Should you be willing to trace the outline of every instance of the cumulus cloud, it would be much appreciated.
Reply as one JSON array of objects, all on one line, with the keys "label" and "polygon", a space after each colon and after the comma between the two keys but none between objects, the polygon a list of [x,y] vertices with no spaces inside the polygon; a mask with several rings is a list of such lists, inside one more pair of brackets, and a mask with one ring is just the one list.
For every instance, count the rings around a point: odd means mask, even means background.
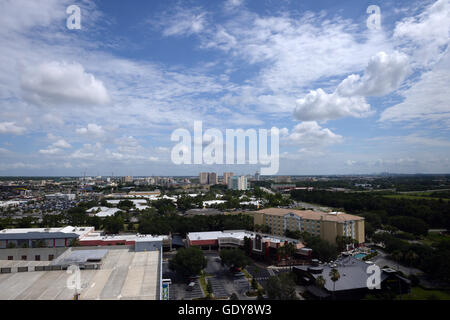
[{"label": "cumulus cloud", "polygon": [[104,136],[105,132],[105,131],[102,127],[102,126],[95,124],[91,123],[86,126],[88,127],[76,129],[76,133],[82,135],[86,135],[86,136],[98,138]]},{"label": "cumulus cloud", "polygon": [[14,122],[0,122],[0,134],[13,134],[18,135],[22,134],[27,130],[23,127],[17,126]]},{"label": "cumulus cloud", "polygon": [[54,147],[59,148],[65,149],[73,147],[68,143],[68,142],[63,139],[60,139],[54,143],[53,144]]},{"label": "cumulus cloud", "polygon": [[53,61],[23,68],[21,76],[21,86],[24,97],[29,102],[43,106],[80,105],[104,105],[110,102],[110,98],[106,89],[101,81],[97,79],[91,74],[86,72],[81,64]]},{"label": "cumulus cloud", "polygon": [[294,111],[294,115],[295,119],[303,121],[311,121],[316,120],[323,121],[336,119],[347,116],[358,117],[363,117],[371,114],[370,105],[366,103],[365,98],[360,96],[350,97],[345,97],[341,96],[336,92],[328,94],[319,88],[318,90],[313,90],[304,98],[297,100],[297,105]]},{"label": "cumulus cloud", "polygon": [[355,74],[351,75],[341,82],[337,90],[341,96],[352,96],[356,95],[365,96],[383,96],[399,88],[399,87],[409,73],[408,62],[408,58],[404,53],[394,52],[391,54],[387,54],[384,52],[380,52],[372,57],[369,62],[362,77]]},{"label": "cumulus cloud", "polygon": [[342,141],[342,136],[336,134],[327,128],[322,128],[317,122],[313,121],[306,121],[299,124],[297,124],[289,135],[282,140],[286,142],[297,145],[303,145],[316,147],[320,146],[324,146],[332,144],[339,143]]},{"label": "cumulus cloud", "polygon": [[[65,140],[63,139],[59,139],[51,145],[46,149],[43,149],[39,150],[39,153],[47,155],[52,155],[56,154],[61,153],[62,149],[68,149],[73,147]],[[49,134],[48,137],[51,138],[55,138],[53,135]]]},{"label": "cumulus cloud", "polygon": [[396,52],[388,55],[384,52],[380,52],[371,58],[362,76],[355,74],[349,76],[341,82],[333,93],[329,94],[320,88],[312,91],[303,98],[298,100],[294,112],[294,118],[303,121],[310,121],[317,120],[324,121],[336,119],[349,116],[354,117],[365,117],[372,114],[371,107],[366,101],[365,96],[380,96],[385,95],[397,89],[401,84],[409,72],[408,65],[408,59],[406,55]]}]

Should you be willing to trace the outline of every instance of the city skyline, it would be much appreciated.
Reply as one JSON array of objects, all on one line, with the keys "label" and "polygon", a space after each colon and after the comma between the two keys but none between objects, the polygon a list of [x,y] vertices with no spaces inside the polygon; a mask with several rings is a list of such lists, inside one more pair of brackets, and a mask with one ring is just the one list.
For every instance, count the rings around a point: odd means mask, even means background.
[{"label": "city skyline", "polygon": [[[200,1],[136,1],[131,4],[119,1],[91,1],[49,0],[40,2],[12,1],[1,3],[0,36],[1,48],[0,71],[0,176],[78,176],[83,172],[105,176],[112,172],[119,176],[194,176],[201,172],[233,172],[238,175],[259,172],[263,166],[255,164],[199,165],[175,165],[171,160],[171,151],[177,142],[171,141],[171,135],[177,128],[193,131],[194,121],[202,121],[204,129],[216,129],[224,134],[229,129],[279,129],[279,175],[355,175],[388,172],[400,174],[450,174],[449,110],[450,56],[448,49],[450,1],[380,1],[376,2],[284,1],[229,0],[216,2]],[[79,28],[68,29],[71,5],[80,7],[81,22]],[[203,136],[202,147],[210,142]]]}]

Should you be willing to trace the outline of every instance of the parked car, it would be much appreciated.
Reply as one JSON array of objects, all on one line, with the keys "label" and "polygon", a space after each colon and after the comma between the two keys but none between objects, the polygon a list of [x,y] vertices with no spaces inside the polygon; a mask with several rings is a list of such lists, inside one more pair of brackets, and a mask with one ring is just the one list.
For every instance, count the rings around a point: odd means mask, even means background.
[{"label": "parked car", "polygon": [[234,273],[234,277],[238,278],[245,277],[245,274],[242,272],[236,272],[238,273]]},{"label": "parked car", "polygon": [[196,282],[190,282],[187,287],[186,290],[187,291],[192,291],[196,284]]}]

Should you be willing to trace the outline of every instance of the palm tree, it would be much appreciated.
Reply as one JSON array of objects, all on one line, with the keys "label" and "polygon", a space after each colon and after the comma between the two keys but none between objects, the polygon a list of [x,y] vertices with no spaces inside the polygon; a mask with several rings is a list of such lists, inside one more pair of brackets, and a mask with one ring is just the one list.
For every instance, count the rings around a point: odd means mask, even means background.
[{"label": "palm tree", "polygon": [[397,270],[399,270],[399,261],[402,257],[402,253],[399,251],[396,251],[392,252],[391,256],[397,263]]},{"label": "palm tree", "polygon": [[331,279],[333,282],[333,298],[334,300],[335,285],[338,280],[339,280],[340,276],[339,272],[336,268],[332,268],[329,274],[329,275]]},{"label": "palm tree", "polygon": [[[320,275],[320,277],[319,275],[315,281],[315,284],[318,288],[323,289],[325,287],[326,281],[324,277]],[[321,300],[321,297],[318,298]]]}]

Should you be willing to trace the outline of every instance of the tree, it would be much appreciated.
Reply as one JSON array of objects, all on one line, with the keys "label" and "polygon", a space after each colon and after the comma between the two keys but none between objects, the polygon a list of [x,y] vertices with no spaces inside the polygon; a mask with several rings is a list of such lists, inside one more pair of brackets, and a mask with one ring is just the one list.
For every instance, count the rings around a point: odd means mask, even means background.
[{"label": "tree", "polygon": [[169,262],[169,268],[174,271],[185,277],[194,276],[199,274],[207,265],[207,261],[202,250],[196,247],[191,247],[187,248],[182,248],[178,250],[175,256]]},{"label": "tree", "polygon": [[76,238],[72,240],[69,245],[71,247],[79,247],[81,245],[79,240],[80,239]]},{"label": "tree", "polygon": [[297,298],[295,290],[295,275],[291,272],[287,273],[284,273],[277,276],[270,277],[267,282],[266,286],[268,298],[272,300],[296,300]]},{"label": "tree", "polygon": [[264,300],[263,291],[262,289],[258,289],[257,300]]},{"label": "tree", "polygon": [[230,295],[230,300],[239,300],[239,299],[236,293],[232,293],[231,297]]},{"label": "tree", "polygon": [[334,269],[331,269],[329,274],[330,278],[333,282],[333,300],[334,298],[335,288],[336,282],[340,279],[340,275],[338,270],[336,268],[332,268]]},{"label": "tree", "polygon": [[401,251],[395,250],[397,251],[393,251],[391,254],[392,259],[397,262],[397,270],[399,270],[399,261],[402,259],[403,255]]},{"label": "tree", "polygon": [[251,287],[253,290],[257,290],[258,288],[258,284],[257,280],[253,277],[251,283]]},{"label": "tree", "polygon": [[312,249],[313,258],[316,258],[322,261],[328,261],[335,260],[338,254],[338,250],[336,246],[332,244],[325,240],[324,240],[317,236],[313,236],[305,232],[302,235],[303,241],[307,247]]},{"label": "tree", "polygon": [[318,288],[323,289],[325,287],[326,281],[324,277],[320,275],[320,276],[317,277],[315,281],[315,284]]},{"label": "tree", "polygon": [[206,289],[208,297],[211,297],[213,293],[213,290],[212,285],[210,281],[211,280],[207,280],[207,284]]},{"label": "tree", "polygon": [[103,228],[106,233],[111,234],[117,234],[124,229],[124,222],[121,216],[111,216],[105,218],[103,224]]},{"label": "tree", "polygon": [[219,254],[221,261],[222,265],[227,265],[228,267],[235,268],[243,268],[249,264],[250,264],[250,260],[241,249],[222,249]]},{"label": "tree", "polygon": [[292,243],[288,243],[278,248],[278,255],[282,258],[286,258],[288,259],[294,256],[296,249],[295,245]]},{"label": "tree", "polygon": [[357,241],[351,237],[347,236],[337,236],[336,238],[336,242],[338,250],[341,252],[346,250],[346,246],[349,244],[355,244],[355,241],[357,244]]},{"label": "tree", "polygon": [[88,225],[92,226],[97,230],[101,228],[102,223],[102,219],[100,217],[96,216],[92,216],[87,218]]},{"label": "tree", "polygon": [[118,203],[117,207],[122,210],[127,211],[134,207],[134,203],[130,200],[122,200]]}]

